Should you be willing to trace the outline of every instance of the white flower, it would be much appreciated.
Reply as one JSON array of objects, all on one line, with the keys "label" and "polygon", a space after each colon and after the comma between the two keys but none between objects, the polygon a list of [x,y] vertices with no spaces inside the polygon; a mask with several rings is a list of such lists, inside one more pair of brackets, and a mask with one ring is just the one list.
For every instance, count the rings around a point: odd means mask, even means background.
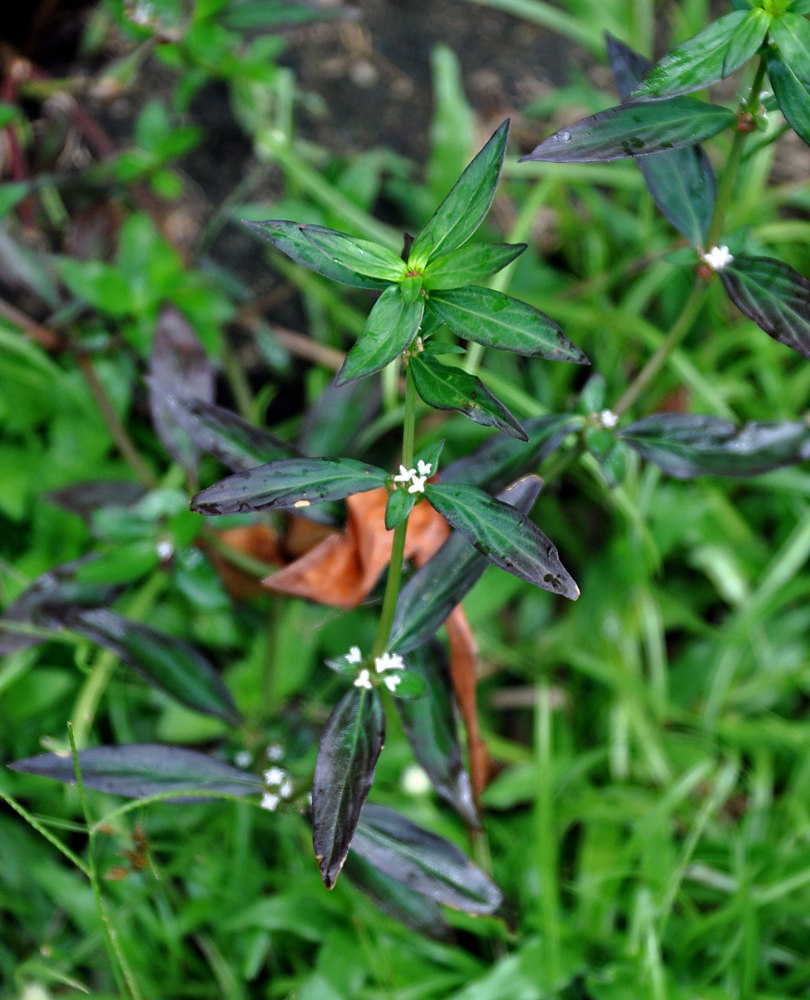
[{"label": "white flower", "polygon": [[713,271],[717,271],[721,270],[734,260],[733,255],[730,253],[727,244],[721,247],[715,246],[701,256],[703,260]]},{"label": "white flower", "polygon": [[402,463],[399,468],[399,475],[393,476],[393,481],[397,483],[408,483],[415,473],[415,469],[407,469]]},{"label": "white flower", "polygon": [[157,540],[156,549],[159,559],[164,562],[168,560],[173,556],[175,549],[173,541],[169,538],[164,537]]},{"label": "white flower", "polygon": [[293,788],[292,781],[288,776],[281,784],[278,789],[278,793],[282,799],[288,799],[292,796]]},{"label": "white flower", "polygon": [[265,783],[269,786],[279,786],[287,777],[287,773],[285,769],[277,766],[274,766],[264,771],[263,776]]},{"label": "white flower", "polygon": [[432,464],[424,462],[422,459],[419,459],[417,465],[417,469],[419,476],[426,477],[430,476],[432,472]]},{"label": "white flower", "polygon": [[611,409],[603,409],[599,415],[599,420],[603,428],[614,428],[618,422],[619,418]]},{"label": "white flower", "polygon": [[364,667],[358,674],[353,682],[355,686],[367,689],[371,689],[372,687],[369,670]]},{"label": "white flower", "polygon": [[417,493],[424,493],[426,476],[413,474],[411,484],[408,488],[408,492],[412,494]]},{"label": "white flower", "polygon": [[350,664],[360,664],[362,661],[362,655],[359,647],[355,645],[351,647],[349,653],[345,654],[345,660]]},{"label": "white flower", "polygon": [[261,802],[261,808],[265,809],[272,812],[276,810],[281,800],[279,795],[269,792],[264,792]]},{"label": "white flower", "polygon": [[396,674],[389,674],[383,678],[383,682],[390,692],[394,692],[401,682],[401,678]]},{"label": "white flower", "polygon": [[378,674],[390,670],[403,670],[405,665],[402,658],[399,654],[386,652],[380,656],[375,658],[375,668]]},{"label": "white flower", "polygon": [[253,763],[253,756],[248,750],[240,750],[235,756],[234,761],[237,767],[245,769]]},{"label": "white flower", "polygon": [[425,795],[431,790],[431,784],[430,779],[426,772],[418,765],[414,764],[410,764],[405,769],[402,775],[401,783],[404,791],[408,794],[414,796],[420,796]]},{"label": "white flower", "polygon": [[266,749],[266,756],[268,760],[276,762],[282,759],[284,755],[284,749],[280,743],[270,743]]}]

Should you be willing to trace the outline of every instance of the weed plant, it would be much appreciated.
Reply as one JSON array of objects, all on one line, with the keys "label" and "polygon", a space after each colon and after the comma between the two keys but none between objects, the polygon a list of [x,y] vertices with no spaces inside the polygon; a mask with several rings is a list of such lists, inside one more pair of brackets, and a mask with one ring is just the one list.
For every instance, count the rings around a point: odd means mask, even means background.
[{"label": "weed plant", "polygon": [[[294,136],[295,76],[278,64],[281,26],[315,16],[310,6],[220,2],[140,11],[108,5],[93,23],[130,33],[128,54],[98,74],[107,87],[125,86],[156,58],[177,73],[170,105],[151,102],[136,121],[132,149],[112,149],[65,83],[20,66],[0,110],[12,180],[0,187],[0,321],[4,473],[0,707],[3,737],[0,973],[4,996],[252,997],[654,1000],[805,997],[809,988],[806,722],[810,427],[804,414],[810,352],[806,146],[810,144],[810,5],[804,0],[736,4],[713,20],[701,3],[673,8],[669,50],[652,62],[653,5],[486,1],[562,34],[608,61],[619,98],[583,82],[543,101],[532,133],[551,133],[518,161],[506,121],[479,143],[450,48],[436,50],[432,154],[424,171],[379,150],[334,162]],[[258,165],[242,187],[212,213],[196,246],[180,248],[167,232],[164,210],[188,194],[176,161],[199,144],[189,99],[211,78],[226,84]],[[301,309],[305,330],[283,329],[232,271],[212,267],[206,251],[224,226],[243,219]],[[57,93],[97,160],[80,177],[37,162],[32,107]],[[73,254],[61,229],[91,201],[116,208],[115,237]],[[267,366],[258,380],[235,347],[234,329],[247,331]],[[252,199],[270,165],[280,169],[285,191],[270,205]],[[273,396],[300,357],[301,408]],[[402,219],[396,229],[373,214],[381,195]]]}]

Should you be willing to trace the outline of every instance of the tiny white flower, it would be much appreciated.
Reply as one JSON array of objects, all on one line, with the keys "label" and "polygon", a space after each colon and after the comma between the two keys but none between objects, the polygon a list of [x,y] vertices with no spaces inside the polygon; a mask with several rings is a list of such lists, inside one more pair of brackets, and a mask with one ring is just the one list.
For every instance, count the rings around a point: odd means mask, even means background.
[{"label": "tiny white flower", "polygon": [[278,795],[266,791],[263,795],[261,802],[261,808],[265,809],[272,812],[276,810],[281,800]]},{"label": "tiny white flower", "polygon": [[156,545],[156,549],[159,559],[164,562],[171,558],[173,556],[175,549],[174,544],[172,540],[164,537],[159,539]]},{"label": "tiny white flower", "polygon": [[417,469],[419,476],[426,477],[430,476],[432,472],[432,464],[424,462],[422,459],[419,459],[417,465]]},{"label": "tiny white flower", "polygon": [[720,246],[714,246],[707,252],[703,254],[702,259],[713,271],[717,271],[721,270],[734,260],[733,255],[730,253],[727,245]]},{"label": "tiny white flower", "polygon": [[288,776],[281,784],[278,789],[278,793],[282,799],[288,799],[291,797],[293,790],[293,784],[291,779]]},{"label": "tiny white flower", "polygon": [[362,662],[362,655],[359,647],[355,645],[351,647],[349,653],[345,654],[345,660],[350,664],[358,664]]},{"label": "tiny white flower", "polygon": [[248,750],[243,750],[236,753],[234,760],[236,766],[243,769],[249,767],[253,761],[253,756]]},{"label": "tiny white flower", "polygon": [[424,493],[426,476],[420,476],[413,474],[411,484],[408,488],[408,493],[414,494],[415,493]]},{"label": "tiny white flower", "polygon": [[277,743],[272,743],[268,745],[265,753],[268,760],[276,762],[282,759],[284,755],[284,750],[281,744]]},{"label": "tiny white flower", "polygon": [[619,418],[611,409],[603,409],[599,415],[599,419],[603,428],[614,428],[618,422]]},{"label": "tiny white flower", "polygon": [[401,783],[404,791],[408,794],[414,796],[422,796],[427,794],[431,788],[431,783],[428,775],[419,765],[413,764],[409,764],[405,769],[402,775]]},{"label": "tiny white flower", "polygon": [[405,666],[403,659],[399,654],[386,652],[380,656],[375,658],[375,668],[378,674],[390,670],[402,670]]},{"label": "tiny white flower", "polygon": [[266,784],[270,786],[277,786],[281,784],[287,776],[287,773],[285,769],[277,766],[274,766],[264,771],[263,777]]},{"label": "tiny white flower", "polygon": [[399,470],[399,474],[393,477],[393,481],[399,483],[406,483],[410,481],[415,472],[413,469],[407,469],[404,465],[400,465]]},{"label": "tiny white flower", "polygon": [[354,681],[354,686],[362,688],[371,689],[372,687],[369,670],[364,667],[358,674]]},{"label": "tiny white flower", "polygon": [[394,692],[401,682],[400,676],[393,674],[389,674],[384,677],[383,682],[390,692]]}]

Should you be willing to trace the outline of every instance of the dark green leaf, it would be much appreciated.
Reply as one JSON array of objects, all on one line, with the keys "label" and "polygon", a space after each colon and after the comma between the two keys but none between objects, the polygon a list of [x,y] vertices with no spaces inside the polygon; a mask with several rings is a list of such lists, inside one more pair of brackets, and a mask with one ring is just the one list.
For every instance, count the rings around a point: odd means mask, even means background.
[{"label": "dark green leaf", "polygon": [[0,655],[6,655],[38,644],[46,640],[42,637],[14,632],[14,625],[29,624],[44,628],[58,628],[60,623],[52,618],[57,611],[77,607],[92,607],[108,603],[117,592],[114,587],[80,581],[80,572],[95,560],[94,555],[74,560],[56,567],[42,574],[8,607],[0,618]]},{"label": "dark green leaf", "polygon": [[300,231],[332,261],[339,266],[359,274],[388,282],[398,282],[406,276],[406,263],[392,251],[377,243],[320,227],[302,226]]},{"label": "dark green leaf", "polygon": [[425,491],[429,502],[452,526],[465,535],[487,560],[524,580],[542,588],[574,600],[579,597],[579,589],[560,561],[556,547],[531,520],[513,507],[489,496],[476,488],[464,485],[427,484]]},{"label": "dark green leaf", "polygon": [[423,400],[431,406],[440,409],[458,410],[477,423],[487,426],[494,426],[519,439],[528,440],[528,436],[520,424],[509,411],[484,385],[481,380],[458,368],[453,368],[443,364],[434,358],[415,355],[409,361],[416,391]]},{"label": "dark green leaf", "polygon": [[297,457],[299,453],[295,447],[264,430],[259,429],[232,411],[201,400],[170,396],[168,401],[176,420],[186,431],[200,449],[212,455],[235,472],[242,472],[273,461]]},{"label": "dark green leaf", "polygon": [[[671,51],[650,70],[632,93],[632,99],[669,97],[704,88],[722,79],[730,41],[740,26],[753,12],[735,11],[720,18],[706,28]],[[732,72],[741,63],[729,64],[728,72]]]},{"label": "dark green leaf", "polygon": [[[259,778],[202,753],[176,747],[156,744],[132,744],[120,746],[100,747],[78,752],[78,756],[83,785],[107,793],[136,798],[170,792],[179,796],[171,801],[181,802],[208,798],[212,792],[240,796],[260,793],[264,784]],[[14,770],[35,774],[70,784],[76,783],[72,756],[43,754],[8,765]]]},{"label": "dark green leaf", "polygon": [[[460,532],[454,531],[435,555],[410,578],[400,591],[389,641],[390,650],[405,654],[415,649],[435,634],[453,610],[481,576],[487,565],[486,560]],[[500,499],[526,514],[531,509],[540,491],[542,483],[536,476],[529,476],[519,481],[499,495]]]},{"label": "dark green leaf", "polygon": [[379,385],[358,382],[340,386],[328,385],[308,408],[304,416],[298,443],[303,453],[312,455],[341,456],[352,457],[358,445],[358,427],[365,427],[380,413],[381,397]]},{"label": "dark green leaf", "polygon": [[804,142],[810,146],[810,73],[799,75],[777,52],[770,50],[767,61],[769,78],[780,109],[788,123]]},{"label": "dark green leaf", "polygon": [[540,462],[555,450],[566,436],[581,425],[583,418],[570,414],[555,414],[528,419],[523,425],[529,436],[528,444],[498,435],[493,436],[471,454],[455,461],[442,470],[441,482],[458,482],[486,489],[491,492],[497,491],[527,472],[536,468]]},{"label": "dark green leaf", "polygon": [[202,514],[211,515],[243,513],[268,509],[288,509],[329,500],[342,499],[352,494],[369,491],[386,484],[387,474],[381,469],[349,459],[305,458],[293,458],[269,463],[247,471],[230,476],[197,494],[191,501],[191,509]]},{"label": "dark green leaf", "polygon": [[400,288],[394,285],[384,291],[372,308],[363,330],[355,344],[350,350],[336,378],[337,385],[364,377],[384,367],[406,349],[418,333],[424,309],[424,299],[421,295],[409,303],[403,299]]},{"label": "dark green leaf", "polygon": [[755,55],[765,40],[772,22],[771,17],[762,8],[756,7],[747,12],[744,18],[736,28],[728,44],[724,58],[721,76],[725,77],[742,65]]},{"label": "dark green leaf", "polygon": [[313,845],[324,885],[329,889],[333,887],[344,863],[355,832],[362,808],[372,784],[376,763],[383,745],[385,733],[385,717],[381,701],[376,691],[353,687],[344,696],[332,712],[321,735],[314,775],[312,799],[313,829]]},{"label": "dark green leaf", "polygon": [[354,852],[350,852],[343,869],[351,882],[368,895],[383,912],[419,933],[440,941],[446,941],[452,939],[452,932],[436,902],[396,881]]},{"label": "dark green leaf", "polygon": [[771,258],[735,255],[732,262],[718,272],[728,295],[738,308],[773,338],[791,348],[806,358],[810,358],[810,282],[787,264]]},{"label": "dark green leaf", "polygon": [[483,915],[495,913],[503,902],[502,893],[486,874],[470,862],[454,844],[418,826],[393,810],[370,804],[364,808],[352,847],[353,851],[395,880],[435,901],[471,914]]},{"label": "dark green leaf", "polygon": [[589,363],[584,354],[564,336],[556,322],[532,306],[498,291],[480,286],[470,286],[430,293],[426,309],[460,336],[486,346],[509,351],[526,356],[585,364]]},{"label": "dark green leaf", "polygon": [[500,270],[520,255],[526,248],[527,244],[473,244],[458,248],[431,259],[424,271],[424,287],[429,290],[449,289],[475,283]]},{"label": "dark green leaf", "polygon": [[453,806],[469,825],[477,828],[479,821],[473,798],[470,780],[463,763],[456,722],[456,707],[446,659],[442,648],[438,642],[429,642],[410,652],[407,659],[409,670],[416,672],[426,685],[428,697],[410,701],[396,701],[406,735],[416,758],[429,776],[437,793]]},{"label": "dark green leaf", "polygon": [[245,220],[244,224],[249,228],[271,242],[276,248],[298,263],[330,279],[357,287],[369,289],[385,289],[389,282],[359,274],[338,263],[309,238],[305,233],[333,233],[334,231],[317,226],[303,225],[292,221],[276,220],[253,222]]},{"label": "dark green leaf", "polygon": [[398,683],[392,693],[393,693],[395,700],[403,699],[408,701],[415,700],[423,700],[428,691],[426,683],[419,674],[408,669],[397,671]]},{"label": "dark green leaf", "polygon": [[[704,244],[714,211],[716,191],[716,174],[701,146],[689,146],[684,148],[650,154],[636,160],[652,197],[662,214],[696,247]],[[637,81],[650,66],[649,61],[608,35],[607,44],[611,67],[620,97],[625,100]]]},{"label": "dark green leaf", "polygon": [[67,609],[54,616],[69,628],[112,651],[148,682],[194,710],[223,719],[230,723],[239,722],[239,716],[228,691],[217,672],[203,655],[183,641],[167,635],[140,623],[131,621],[113,611],[99,608],[89,610]]},{"label": "dark green leaf", "polygon": [[508,118],[495,132],[487,143],[466,168],[457,182],[412,245],[409,257],[409,263],[424,265],[429,259],[461,246],[477,230],[490,208],[498,182],[505,152],[509,126]]},{"label": "dark green leaf", "polygon": [[771,20],[770,28],[774,42],[782,58],[783,63],[791,68],[792,72],[804,79],[810,78],[810,21],[799,14],[788,12]]},{"label": "dark green leaf", "polygon": [[726,108],[698,101],[688,97],[676,97],[661,101],[631,101],[583,119],[549,136],[521,161],[576,162],[605,162],[627,157],[635,157],[697,144],[736,123],[736,115]]},{"label": "dark green leaf", "polygon": [[737,477],[756,475],[810,458],[810,427],[804,423],[790,422],[749,423],[740,428],[716,417],[678,413],[657,413],[634,423],[622,430],[620,438],[649,461],[659,466],[672,476],[684,478],[706,475]]},{"label": "dark green leaf", "polygon": [[392,530],[407,519],[418,498],[417,493],[410,493],[400,485],[390,493],[386,506],[385,517],[385,526],[388,530]]}]

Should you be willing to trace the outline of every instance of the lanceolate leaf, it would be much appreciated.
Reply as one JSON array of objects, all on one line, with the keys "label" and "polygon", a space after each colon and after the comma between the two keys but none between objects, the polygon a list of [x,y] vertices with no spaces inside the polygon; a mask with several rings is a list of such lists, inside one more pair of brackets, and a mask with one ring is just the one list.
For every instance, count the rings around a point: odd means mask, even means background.
[{"label": "lanceolate leaf", "polygon": [[353,687],[344,696],[332,712],[321,735],[314,775],[312,799],[313,829],[313,845],[324,885],[329,889],[333,887],[344,863],[355,832],[362,808],[372,784],[376,763],[383,745],[385,733],[385,717],[382,703],[376,691]]},{"label": "lanceolate leaf", "polygon": [[453,806],[469,825],[478,826],[479,821],[475,807],[470,779],[464,768],[456,723],[456,708],[447,664],[442,647],[434,641],[412,651],[408,657],[408,668],[420,675],[427,688],[427,697],[410,700],[395,699],[406,735],[416,758],[429,776],[436,791]]},{"label": "lanceolate leaf", "polygon": [[[724,64],[732,37],[751,12],[735,11],[720,18],[698,34],[672,50],[651,69],[633,92],[632,99],[669,97],[704,88],[724,77]],[[729,65],[727,72],[732,72],[740,63]]]},{"label": "lanceolate leaf", "polygon": [[796,13],[788,12],[773,19],[770,26],[774,42],[782,57],[784,63],[792,68],[793,72],[805,78],[810,77],[810,22],[804,17]]},{"label": "lanceolate leaf", "polygon": [[359,274],[389,282],[398,282],[404,277],[407,269],[404,261],[390,250],[376,243],[319,227],[303,226],[300,231],[335,263]]},{"label": "lanceolate leaf", "polygon": [[810,426],[797,422],[750,423],[740,428],[714,417],[679,413],[658,413],[623,428],[621,438],[645,458],[677,478],[690,478],[701,475],[748,476],[766,472],[810,458]]},{"label": "lanceolate leaf", "polygon": [[509,126],[508,118],[496,131],[484,147],[466,168],[457,182],[412,245],[408,262],[422,263],[439,255],[462,245],[477,230],[490,208],[498,182],[505,152]]},{"label": "lanceolate leaf", "polygon": [[424,298],[420,295],[410,302],[406,302],[398,285],[393,285],[384,291],[371,310],[359,338],[349,352],[336,378],[337,385],[361,378],[381,369],[406,349],[415,337],[419,329],[424,309]]},{"label": "lanceolate leaf", "polygon": [[[400,592],[389,641],[389,649],[403,654],[415,649],[434,635],[454,609],[482,575],[488,562],[460,531],[454,531],[436,554],[411,577]],[[499,494],[499,499],[524,513],[528,513],[539,494],[542,484],[540,479],[534,476],[527,476]]]},{"label": "lanceolate leaf", "polygon": [[525,443],[495,435],[470,454],[455,461],[441,470],[441,481],[448,483],[459,482],[485,489],[489,492],[495,492],[529,471],[536,469],[540,462],[555,450],[567,435],[581,426],[583,418],[570,414],[554,414],[534,418],[524,421],[523,425],[529,436],[529,442]]},{"label": "lanceolate leaf", "polygon": [[480,286],[466,287],[429,293],[426,309],[461,337],[481,344],[526,356],[585,364],[589,363],[584,354],[564,336],[556,322],[532,306],[498,291]]},{"label": "lanceolate leaf", "polygon": [[500,270],[520,255],[526,248],[526,244],[469,244],[448,252],[430,261],[424,272],[424,288],[431,290],[455,288],[479,282],[488,276]]},{"label": "lanceolate leaf", "polygon": [[175,418],[201,450],[212,455],[235,472],[247,471],[261,464],[298,456],[296,448],[267,431],[259,429],[232,411],[202,400],[169,397]]},{"label": "lanceolate leaf", "polygon": [[272,243],[275,247],[298,263],[326,277],[352,286],[369,289],[384,289],[389,285],[388,281],[360,274],[337,262],[307,236],[307,232],[313,234],[334,232],[323,227],[306,225],[284,220],[269,220],[261,222],[244,221],[246,226]]},{"label": "lanceolate leaf", "polygon": [[191,509],[201,514],[212,515],[240,513],[270,509],[288,509],[329,500],[342,499],[352,494],[369,491],[386,484],[387,476],[384,470],[349,459],[307,458],[295,458],[270,463],[226,478],[197,494],[191,501]]},{"label": "lanceolate leaf", "polygon": [[502,893],[486,874],[470,862],[458,848],[448,841],[420,827],[393,810],[369,804],[364,809],[352,847],[353,851],[395,880],[440,903],[476,915],[493,914],[503,902]]},{"label": "lanceolate leaf", "polygon": [[[83,785],[103,792],[135,798],[170,792],[179,796],[171,801],[186,802],[193,799],[204,799],[215,793],[243,796],[259,794],[264,786],[261,779],[204,754],[181,748],[156,744],[132,744],[89,749],[78,753]],[[73,757],[53,754],[43,754],[8,765],[11,769],[54,779],[69,784],[75,783]]]},{"label": "lanceolate leaf", "polygon": [[800,75],[796,71],[793,66],[789,65],[780,54],[772,50],[768,55],[767,65],[769,78],[780,109],[788,123],[804,142],[810,146],[810,72]]},{"label": "lanceolate leaf", "polygon": [[767,12],[758,6],[748,11],[733,33],[726,50],[722,70],[722,77],[726,76],[742,65],[755,55],[765,40],[772,22],[771,18]]},{"label": "lanceolate leaf", "polygon": [[437,903],[395,880],[354,852],[350,852],[343,869],[351,882],[368,895],[383,912],[414,930],[437,940],[444,941],[452,939],[452,932]]},{"label": "lanceolate leaf", "polygon": [[[712,219],[716,192],[716,176],[709,160],[700,146],[692,146],[652,154],[636,159],[652,198],[662,213],[694,246],[703,246]],[[607,45],[611,68],[621,100],[627,98],[634,85],[650,65],[649,61],[608,35]]]},{"label": "lanceolate leaf", "polygon": [[736,255],[731,263],[718,272],[728,295],[738,308],[773,338],[791,348],[806,358],[810,358],[810,282],[787,264],[772,258]]},{"label": "lanceolate leaf", "polygon": [[731,110],[687,97],[676,97],[661,101],[631,101],[583,119],[551,135],[522,159],[555,162],[603,162],[695,145],[734,124],[737,118]]},{"label": "lanceolate leaf", "polygon": [[429,502],[455,528],[463,534],[490,562],[535,585],[573,600],[579,597],[579,589],[560,561],[555,546],[532,521],[513,507],[491,497],[474,487],[458,485],[427,484],[425,490]]},{"label": "lanceolate leaf", "polygon": [[55,616],[68,627],[113,652],[147,681],[182,703],[197,711],[223,719],[230,723],[239,722],[239,716],[228,691],[215,669],[203,655],[183,641],[126,618],[113,611],[98,608],[89,610],[67,609]]},{"label": "lanceolate leaf", "polygon": [[517,438],[528,441],[528,436],[520,424],[509,411],[484,385],[479,379],[458,368],[453,368],[443,364],[434,358],[415,355],[409,361],[416,391],[425,402],[438,409],[458,410],[477,423],[487,426],[494,426]]}]

